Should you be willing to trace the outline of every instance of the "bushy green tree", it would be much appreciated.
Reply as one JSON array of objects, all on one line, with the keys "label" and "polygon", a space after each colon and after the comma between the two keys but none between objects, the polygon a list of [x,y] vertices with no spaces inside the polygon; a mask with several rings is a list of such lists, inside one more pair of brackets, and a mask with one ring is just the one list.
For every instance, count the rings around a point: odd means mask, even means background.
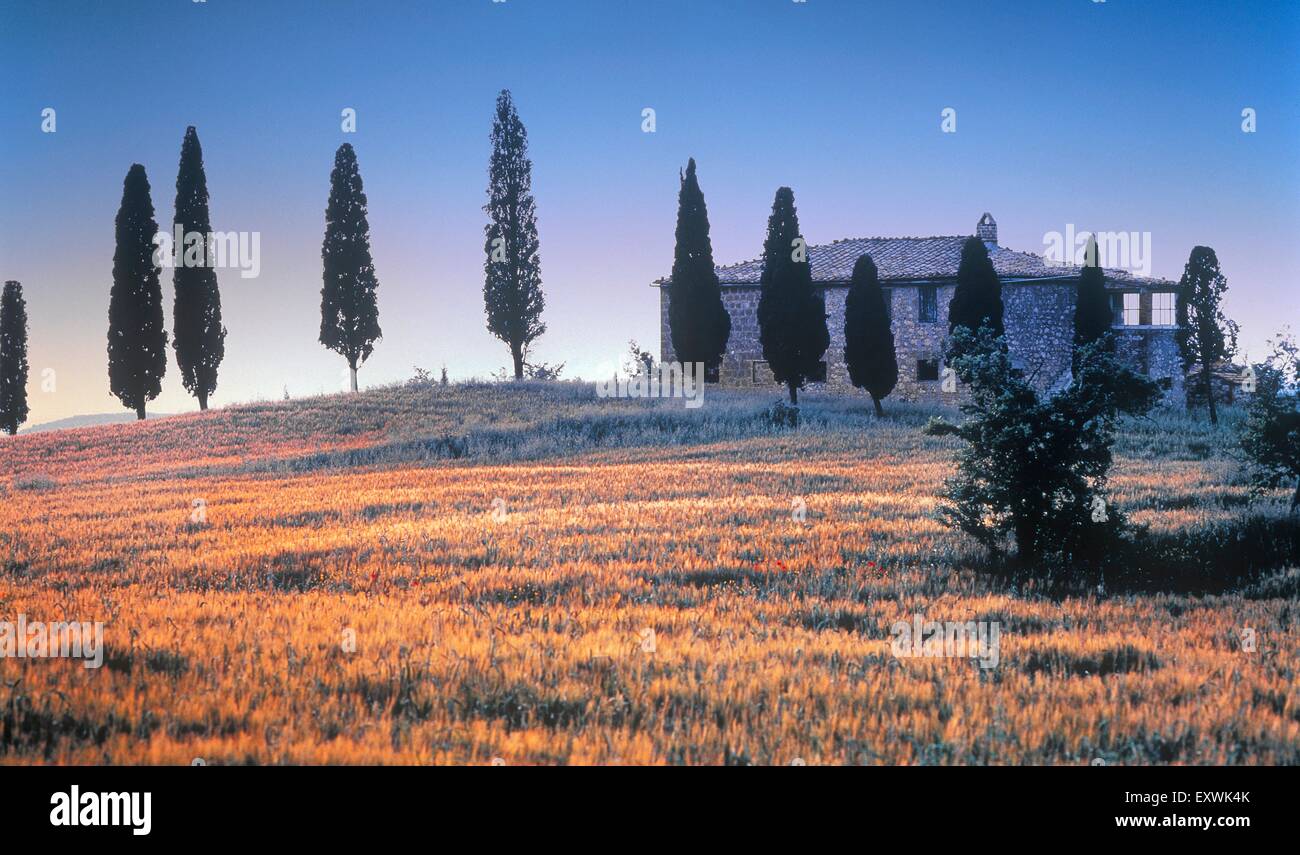
[{"label": "bushy green tree", "polygon": [[6,281],[0,296],[0,428],[11,435],[16,433],[19,427],[27,418],[29,412],[26,393],[28,378],[27,337],[27,317],[25,303],[20,282]]},{"label": "bushy green tree", "polygon": [[370,249],[367,203],[355,153],[351,145],[346,143],[337,150],[331,177],[331,187],[326,214],[326,230],[322,247],[323,279],[321,310],[320,343],[345,357],[350,371],[351,391],[357,391],[357,368],[372,353],[374,343],[382,334],[378,320],[377,291],[378,284]]},{"label": "bushy green tree", "polygon": [[486,250],[484,295],[488,330],[510,347],[515,380],[524,379],[526,357],[530,344],[546,331],[541,315],[545,304],[541,279],[535,202],[531,190],[531,162],[528,156],[527,133],[517,114],[509,90],[503,90],[498,96],[491,134],[492,152],[489,165],[488,203],[484,206],[490,221],[486,227]]},{"label": "bushy green tree", "polygon": [[954,435],[965,442],[958,455],[958,473],[946,486],[941,512],[949,521],[995,552],[1001,551],[1008,536],[1014,539],[1019,562],[1031,566],[1048,552],[1076,560],[1092,560],[1105,543],[1113,543],[1124,519],[1105,499],[1105,483],[1112,461],[1111,449],[1119,414],[1145,414],[1160,396],[1157,383],[1120,365],[1107,351],[1104,340],[1080,349],[1078,373],[1070,386],[1043,402],[1032,385],[1013,370],[1004,343],[985,325],[976,336],[962,326],[954,330],[953,368],[971,394],[961,408],[967,419],[957,426],[936,417],[925,429],[930,435]]},{"label": "bushy green tree", "polygon": [[881,400],[892,392],[898,380],[898,368],[890,318],[878,277],[878,271],[869,254],[863,254],[856,260],[845,304],[844,332],[845,338],[845,359],[851,382],[855,387],[865,389],[872,399],[877,415],[883,415]]},{"label": "bushy green tree", "polygon": [[723,304],[719,282],[715,269],[709,233],[710,229],[704,197],[696,176],[696,164],[692,157],[680,182],[674,258],[668,293],[669,303],[668,316],[672,346],[678,361],[685,364],[702,363],[710,370],[717,368],[725,352],[731,329],[731,319]]},{"label": "bushy green tree", "polygon": [[110,390],[127,407],[136,411],[138,420],[146,418],[146,404],[160,393],[167,362],[167,333],[164,326],[159,268],[154,263],[154,239],[158,231],[147,176],[143,165],[133,164],[125,178],[122,201],[115,221],[116,241],[109,309],[108,350]]},{"label": "bushy green tree", "polygon": [[1300,378],[1300,349],[1292,338],[1280,335],[1275,342],[1271,357],[1266,361],[1252,366],[1255,388],[1251,398],[1241,437],[1241,447],[1251,464],[1250,479],[1253,491],[1259,493],[1296,482],[1296,487],[1289,508],[1293,513],[1300,505]]},{"label": "bushy green tree", "polygon": [[1192,250],[1180,281],[1176,304],[1178,328],[1176,338],[1185,372],[1199,365],[1200,384],[1207,400],[1211,424],[1217,424],[1218,417],[1212,382],[1213,370],[1217,363],[1232,356],[1236,350],[1237,326],[1222,313],[1221,302],[1228,286],[1213,248],[1197,245]]},{"label": "bushy green tree", "polygon": [[777,191],[769,220],[764,247],[760,297],[757,313],[762,351],[776,381],[787,386],[790,402],[797,405],[799,390],[820,373],[820,363],[829,343],[824,297],[814,286],[806,246],[800,234],[792,189],[782,186]]},{"label": "bushy green tree", "polygon": [[189,126],[184,137],[177,178],[174,223],[181,226],[182,235],[197,233],[203,236],[203,262],[197,266],[186,263],[186,245],[175,246],[173,344],[184,387],[198,398],[200,410],[207,410],[209,396],[216,390],[218,368],[224,357],[225,328],[222,324],[220,296],[216,273],[209,256],[211,227],[208,206],[208,192],[201,148],[195,127]]}]

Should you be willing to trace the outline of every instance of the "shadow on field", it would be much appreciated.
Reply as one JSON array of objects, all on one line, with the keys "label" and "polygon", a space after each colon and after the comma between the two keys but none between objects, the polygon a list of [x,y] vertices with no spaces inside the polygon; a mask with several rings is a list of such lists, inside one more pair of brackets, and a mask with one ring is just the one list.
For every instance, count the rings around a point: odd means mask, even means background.
[{"label": "shadow on field", "polygon": [[[174,473],[177,477],[194,478],[230,474],[283,473],[294,474],[452,461],[503,463],[567,458],[596,450],[697,445],[765,437],[806,437],[838,432],[859,436],[866,425],[902,430],[921,427],[936,410],[918,405],[895,403],[886,419],[876,419],[858,399],[839,396],[814,397],[802,409],[797,432],[774,422],[765,396],[710,390],[708,405],[689,410],[673,399],[598,399],[591,384],[567,383],[563,407],[545,407],[532,386],[519,387],[520,399],[499,413],[484,407],[505,405],[468,398],[457,407],[440,411],[441,418],[413,424],[394,419],[394,426],[377,428],[388,435],[357,448],[340,448],[181,467]],[[347,423],[331,427],[326,434],[332,438],[363,432]],[[466,386],[463,395],[471,395],[475,389]]]},{"label": "shadow on field", "polygon": [[1117,546],[1099,566],[1078,566],[1045,562],[1037,568],[1024,568],[1009,559],[990,559],[976,569],[1015,583],[1026,583],[1043,594],[1067,596],[1103,589],[1106,594],[1133,593],[1168,593],[1206,595],[1240,591],[1248,597],[1295,596],[1300,577],[1294,573],[1273,578],[1274,571],[1300,566],[1300,516],[1258,513],[1174,532],[1140,530]]}]

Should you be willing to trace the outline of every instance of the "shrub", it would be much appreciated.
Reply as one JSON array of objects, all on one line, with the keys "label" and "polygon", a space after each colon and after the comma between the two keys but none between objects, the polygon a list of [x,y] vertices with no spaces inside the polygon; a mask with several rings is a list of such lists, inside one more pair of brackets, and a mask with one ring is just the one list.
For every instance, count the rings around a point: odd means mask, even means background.
[{"label": "shrub", "polygon": [[1020,563],[1031,564],[1050,551],[1075,561],[1093,562],[1117,539],[1125,524],[1122,515],[1106,502],[1104,490],[1119,413],[1145,414],[1160,396],[1158,384],[1121,366],[1108,353],[1105,339],[1079,349],[1079,371],[1072,385],[1043,402],[1030,384],[1013,369],[1003,341],[986,325],[975,336],[959,325],[953,331],[953,367],[961,381],[970,387],[970,400],[960,408],[969,418],[959,426],[934,418],[925,429],[929,435],[954,435],[967,443],[958,456],[958,475],[947,483],[940,511],[949,521],[997,553],[1009,535],[1014,538]]},{"label": "shrub", "polygon": [[787,404],[784,400],[778,399],[773,405],[762,413],[762,420],[766,426],[777,428],[797,428],[799,424],[799,407]]},{"label": "shrub", "polygon": [[1257,495],[1295,481],[1296,489],[1290,504],[1291,512],[1300,506],[1300,412],[1297,408],[1297,396],[1300,392],[1300,349],[1290,337],[1282,337],[1274,343],[1273,353],[1267,362],[1252,366],[1255,378],[1255,391],[1241,433],[1240,444],[1251,465],[1249,476],[1252,492]]}]

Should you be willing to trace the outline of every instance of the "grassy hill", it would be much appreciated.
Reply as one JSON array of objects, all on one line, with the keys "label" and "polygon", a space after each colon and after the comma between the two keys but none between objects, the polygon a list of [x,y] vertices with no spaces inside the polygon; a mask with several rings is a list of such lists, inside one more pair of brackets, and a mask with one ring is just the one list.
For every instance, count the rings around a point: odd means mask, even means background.
[{"label": "grassy hill", "polygon": [[[348,762],[667,763],[1300,762],[1300,701],[1295,688],[1296,527],[1277,503],[1250,506],[1232,451],[1234,412],[1216,429],[1173,413],[1126,424],[1118,446],[1113,498],[1148,529],[1143,566],[1111,579],[1082,578],[1061,567],[1048,579],[998,574],[972,542],[943,526],[932,513],[955,446],[919,431],[933,411],[896,403],[878,420],[865,399],[807,396],[800,430],[774,429],[764,414],[776,396],[710,390],[697,411],[678,401],[599,400],[586,383],[390,387],[359,394],[243,406],[152,421],[25,435],[0,441],[0,619],[104,621],[107,658],[99,670],[69,660],[0,658],[0,762]],[[895,658],[889,629],[916,618],[998,624],[1000,661],[989,669],[969,658]]]},{"label": "grassy hill", "polygon": [[[134,412],[117,412],[115,413],[106,413],[79,415],[21,428],[19,433],[35,433],[129,422],[138,419]],[[157,418],[171,414],[163,414],[151,413],[150,417]]]}]

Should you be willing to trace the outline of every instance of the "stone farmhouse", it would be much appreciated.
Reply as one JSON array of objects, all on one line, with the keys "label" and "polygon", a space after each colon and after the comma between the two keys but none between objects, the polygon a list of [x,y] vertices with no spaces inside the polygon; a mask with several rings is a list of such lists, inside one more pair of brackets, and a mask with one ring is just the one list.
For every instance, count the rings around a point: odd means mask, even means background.
[{"label": "stone farmhouse", "polygon": [[[945,391],[941,380],[943,343],[948,330],[948,306],[954,292],[961,248],[969,235],[855,238],[807,248],[813,279],[824,295],[831,343],[824,357],[822,381],[811,385],[812,390],[853,392],[844,360],[843,310],[853,267],[860,254],[869,253],[876,264],[890,314],[900,378],[892,397],[902,400],[956,400],[960,392]],[[986,212],[977,223],[976,235],[984,241],[1001,282],[1005,329],[1012,361],[1042,390],[1053,391],[1070,383],[1074,314],[1080,268],[999,246],[996,221]],[[1184,393],[1183,373],[1175,340],[1175,282],[1133,275],[1127,271],[1105,268],[1105,282],[1110,295],[1118,353],[1130,366],[1168,385],[1171,399],[1181,401]],[[757,319],[762,259],[716,268],[732,328],[725,355],[715,380],[726,387],[772,387],[775,381],[762,356]],[[652,283],[660,288],[662,361],[675,361],[668,324],[668,279]]]}]

